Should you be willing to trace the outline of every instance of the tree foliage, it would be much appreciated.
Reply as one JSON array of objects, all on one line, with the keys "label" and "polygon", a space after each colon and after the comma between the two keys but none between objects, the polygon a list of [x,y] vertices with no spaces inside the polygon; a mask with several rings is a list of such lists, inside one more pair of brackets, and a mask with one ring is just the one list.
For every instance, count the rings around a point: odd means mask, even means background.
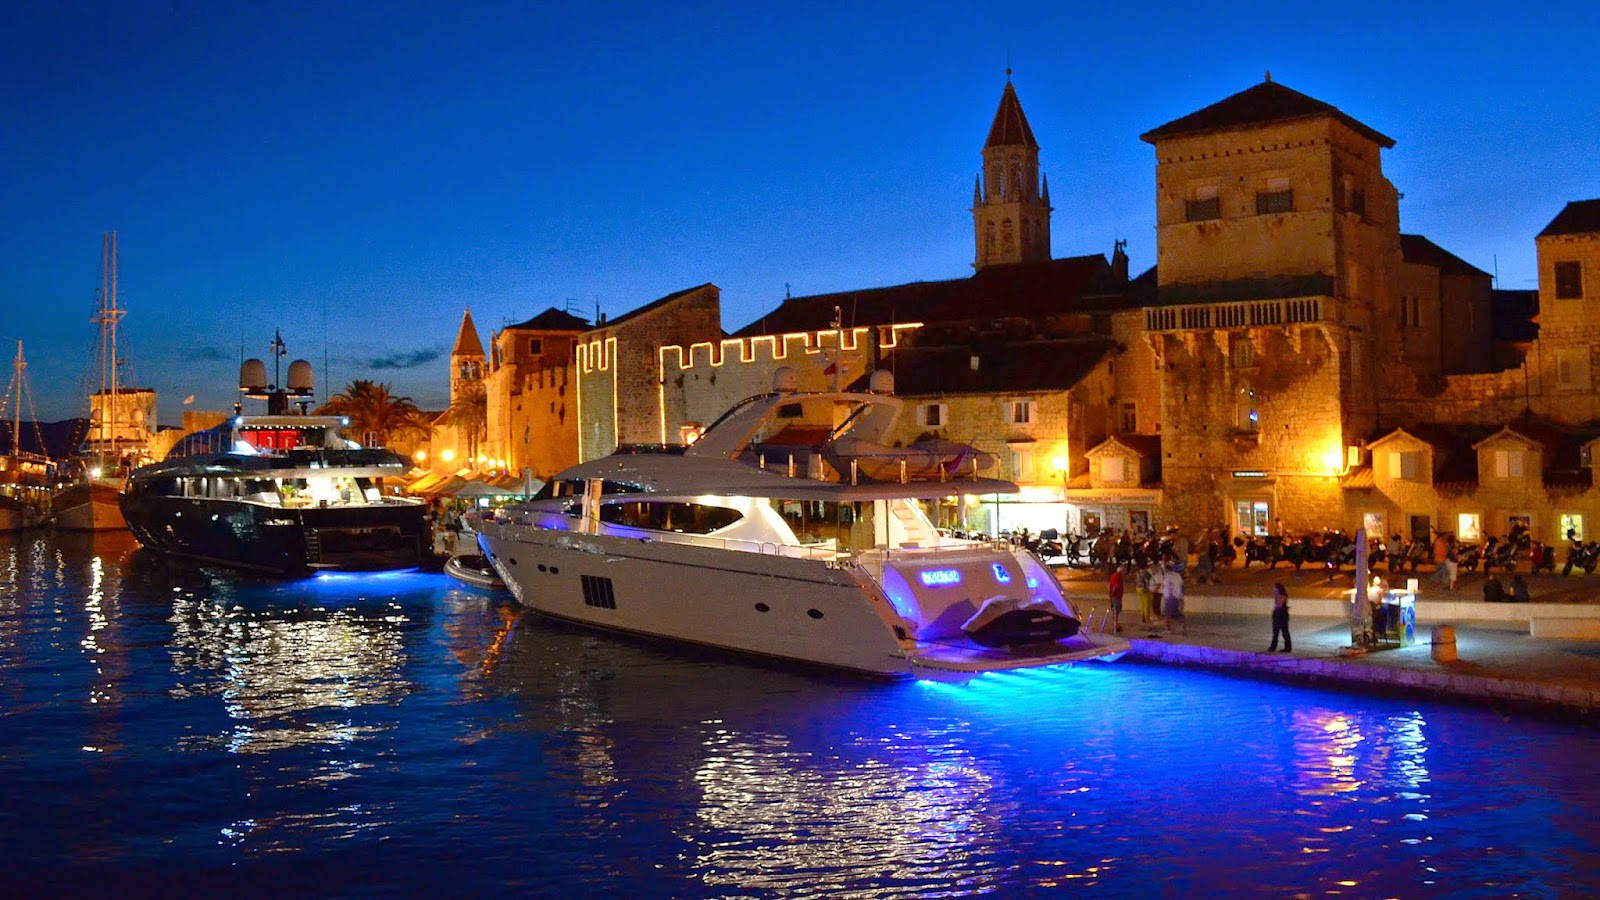
[{"label": "tree foliage", "polygon": [[396,441],[424,438],[431,434],[432,428],[425,415],[410,397],[393,395],[389,384],[357,379],[318,409],[317,414],[346,416],[351,421],[347,433],[377,446],[387,446]]}]

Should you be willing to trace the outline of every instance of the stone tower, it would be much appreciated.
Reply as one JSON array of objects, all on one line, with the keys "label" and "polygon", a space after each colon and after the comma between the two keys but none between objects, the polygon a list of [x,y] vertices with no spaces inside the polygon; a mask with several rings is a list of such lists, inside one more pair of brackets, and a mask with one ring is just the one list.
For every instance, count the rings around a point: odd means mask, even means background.
[{"label": "stone tower", "polygon": [[1012,85],[1009,70],[1004,90],[982,153],[983,169],[976,179],[973,202],[976,249],[974,268],[1028,262],[1043,262],[1051,259],[1049,185],[1040,175],[1038,159],[1039,148]]},{"label": "stone tower", "polygon": [[451,372],[450,397],[452,406],[459,400],[472,383],[482,385],[486,367],[486,356],[468,308],[465,312],[456,341],[451,352]]}]

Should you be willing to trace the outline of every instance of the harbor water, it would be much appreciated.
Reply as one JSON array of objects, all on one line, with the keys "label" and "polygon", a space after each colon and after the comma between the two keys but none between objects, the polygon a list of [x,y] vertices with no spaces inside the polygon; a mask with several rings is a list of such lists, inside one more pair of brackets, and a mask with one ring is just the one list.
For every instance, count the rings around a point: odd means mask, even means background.
[{"label": "harbor water", "polygon": [[327,576],[296,582],[266,580],[140,551],[128,536],[33,533],[0,536],[0,878],[15,891],[385,895],[507,890],[528,895],[940,897],[971,894],[1038,895],[1077,887],[1113,895],[1243,892],[1405,896],[1595,895],[1600,892],[1600,745],[1593,727],[1469,706],[1314,690],[1125,662],[989,675],[961,684],[868,681],[598,634],[521,614],[511,601],[426,573]]}]

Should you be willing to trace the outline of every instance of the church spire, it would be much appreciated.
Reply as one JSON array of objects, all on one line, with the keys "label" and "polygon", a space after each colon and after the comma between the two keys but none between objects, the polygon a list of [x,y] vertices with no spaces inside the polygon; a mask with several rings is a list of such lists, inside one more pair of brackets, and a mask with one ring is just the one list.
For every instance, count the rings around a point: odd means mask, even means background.
[{"label": "church spire", "polygon": [[982,151],[983,165],[973,207],[976,249],[974,268],[981,269],[991,265],[1040,262],[1050,260],[1050,211],[1047,182],[1042,181],[1038,160],[1039,147],[1016,94],[1007,69],[1007,80]]}]

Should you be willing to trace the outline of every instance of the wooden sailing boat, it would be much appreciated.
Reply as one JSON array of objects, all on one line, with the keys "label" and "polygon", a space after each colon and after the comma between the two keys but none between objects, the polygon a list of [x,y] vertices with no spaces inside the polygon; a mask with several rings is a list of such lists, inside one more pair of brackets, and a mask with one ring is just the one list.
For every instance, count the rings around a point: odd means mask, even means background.
[{"label": "wooden sailing boat", "polygon": [[[32,411],[32,398],[26,388],[25,367],[22,343],[19,339],[13,369],[12,383],[0,408],[2,414],[5,402],[13,405],[13,414],[10,423],[10,451],[0,455],[0,532],[15,531],[41,524],[49,501],[49,487],[54,476],[54,466],[45,451],[42,435],[37,433],[37,416]],[[34,422],[41,452],[24,451],[21,447],[21,412],[25,399],[30,407],[30,417]]]},{"label": "wooden sailing boat", "polygon": [[102,283],[99,293],[99,305],[94,321],[100,325],[98,356],[100,367],[100,388],[90,398],[90,423],[81,469],[76,478],[54,495],[57,528],[86,531],[127,529],[118,503],[129,469],[141,461],[145,450],[134,431],[143,433],[143,424],[130,428],[131,408],[136,392],[124,391],[119,383],[120,361],[118,357],[117,326],[125,311],[118,306],[117,283],[117,235],[114,231],[102,236]]}]

